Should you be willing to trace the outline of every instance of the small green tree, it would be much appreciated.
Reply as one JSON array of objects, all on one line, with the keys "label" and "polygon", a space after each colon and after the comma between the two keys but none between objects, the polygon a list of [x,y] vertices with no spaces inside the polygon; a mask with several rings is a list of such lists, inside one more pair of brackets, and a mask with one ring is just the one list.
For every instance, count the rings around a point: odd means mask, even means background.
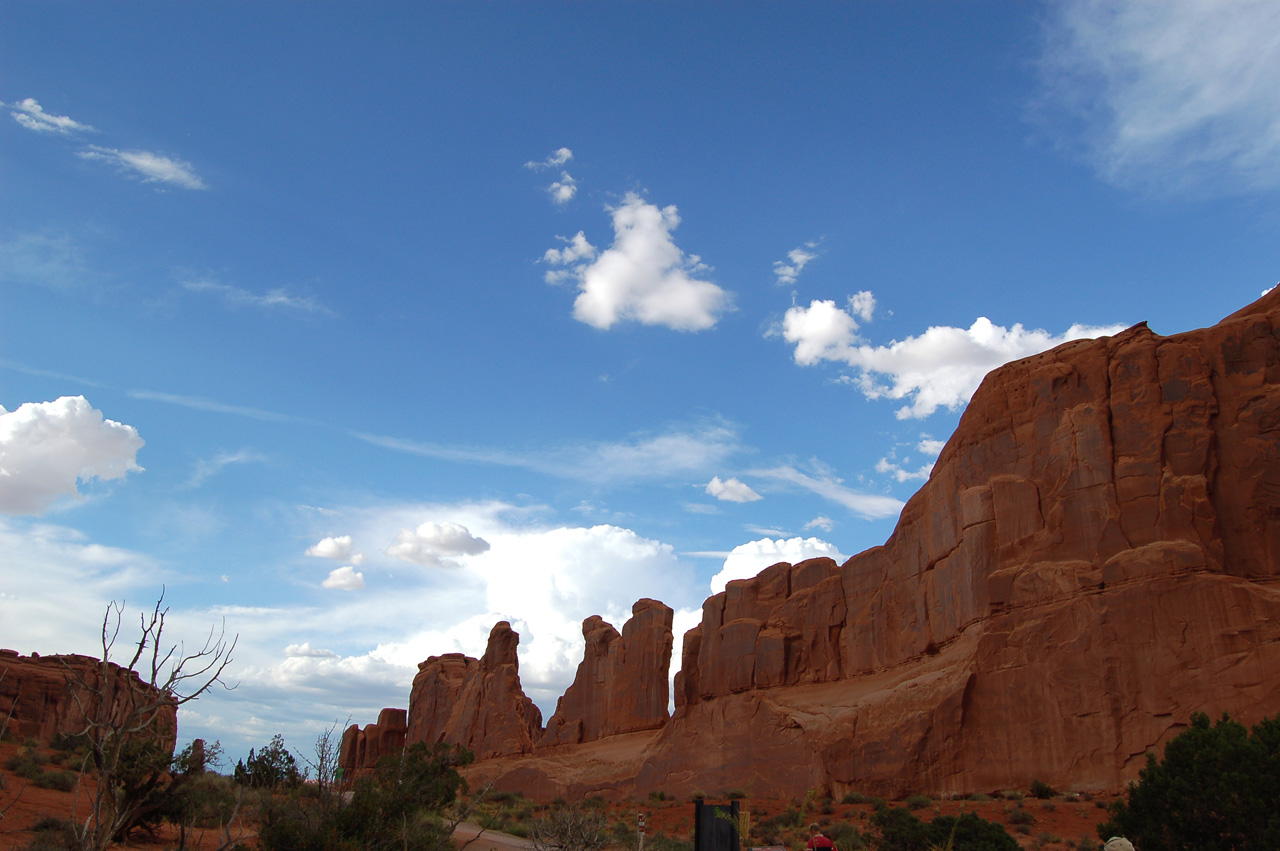
[{"label": "small green tree", "polygon": [[256,752],[252,747],[246,760],[239,760],[232,776],[238,782],[249,787],[272,789],[279,787],[296,787],[302,782],[303,776],[297,765],[297,760],[286,748],[281,734],[276,734],[268,745]]},{"label": "small green tree", "polygon": [[1110,810],[1111,819],[1097,827],[1099,837],[1124,836],[1144,851],[1272,851],[1280,847],[1280,716],[1259,722],[1251,732],[1225,715],[1214,725],[1203,712],[1191,716],[1191,726],[1168,743],[1161,760],[1148,752],[1146,766],[1140,773],[1138,782],[1129,786],[1126,799],[1114,802]]}]

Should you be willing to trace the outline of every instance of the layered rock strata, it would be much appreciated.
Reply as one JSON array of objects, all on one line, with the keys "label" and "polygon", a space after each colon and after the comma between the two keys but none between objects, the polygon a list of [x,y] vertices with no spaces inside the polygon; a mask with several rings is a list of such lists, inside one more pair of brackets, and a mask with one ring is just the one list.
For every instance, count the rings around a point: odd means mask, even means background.
[{"label": "layered rock strata", "polygon": [[668,676],[673,640],[672,630],[673,610],[662,602],[643,598],[633,605],[632,614],[621,633],[598,616],[589,617],[582,625],[585,651],[572,685],[560,699],[538,746],[577,744],[616,734],[660,728],[668,718],[669,691]]},{"label": "layered rock strata", "polygon": [[339,752],[339,766],[348,777],[373,768],[381,757],[396,754],[405,746],[407,731],[407,711],[403,709],[385,708],[379,713],[377,722],[362,728],[353,724],[344,731]]},{"label": "layered rock strata", "polygon": [[[0,650],[0,724],[7,718],[9,736],[19,741],[34,738],[47,745],[59,736],[73,736],[86,732],[89,719],[102,723],[121,723],[140,697],[147,703],[160,695],[133,671],[94,658],[80,655],[22,656],[13,650]],[[176,706],[169,704],[161,707],[151,727],[171,753],[176,741]]]},{"label": "layered rock strata", "polygon": [[412,687],[407,723],[406,744],[411,745],[418,742],[459,744],[471,750],[478,760],[531,752],[542,733],[541,712],[523,692],[519,677],[517,651],[519,637],[507,621],[495,625],[489,636],[485,656],[479,660],[459,654],[431,657],[420,665]]}]

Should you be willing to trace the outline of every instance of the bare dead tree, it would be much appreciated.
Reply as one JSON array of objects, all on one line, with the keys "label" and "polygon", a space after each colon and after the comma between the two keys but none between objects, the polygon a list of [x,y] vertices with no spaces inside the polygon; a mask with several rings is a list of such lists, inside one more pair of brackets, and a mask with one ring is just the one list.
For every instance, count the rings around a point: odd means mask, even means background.
[{"label": "bare dead tree", "polygon": [[111,657],[121,630],[125,603],[110,602],[104,615],[101,631],[101,656],[96,667],[96,677],[62,659],[66,680],[84,727],[77,734],[88,747],[83,768],[92,768],[97,781],[89,787],[82,772],[76,795],[77,808],[82,790],[89,804],[84,821],[75,827],[77,840],[84,851],[103,851],[111,841],[122,839],[146,816],[156,811],[163,801],[163,784],[172,779],[169,773],[175,729],[169,727],[178,707],[196,699],[220,682],[230,662],[238,636],[227,639],[224,625],[209,632],[200,648],[189,654],[182,643],[166,646],[163,635],[168,608],[163,608],[164,590],[151,612],[140,615],[140,633],[127,665],[113,663]]}]

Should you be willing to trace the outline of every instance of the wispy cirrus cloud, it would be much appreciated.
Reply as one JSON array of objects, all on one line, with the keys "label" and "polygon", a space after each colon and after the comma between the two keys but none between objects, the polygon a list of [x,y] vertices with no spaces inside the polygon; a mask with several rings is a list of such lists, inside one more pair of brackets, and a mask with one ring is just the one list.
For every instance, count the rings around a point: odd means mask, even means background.
[{"label": "wispy cirrus cloud", "polygon": [[94,132],[94,127],[76,121],[67,116],[60,116],[46,112],[34,98],[24,98],[20,102],[0,105],[11,110],[11,115],[20,125],[36,132],[69,135],[73,133],[83,133]]},{"label": "wispy cirrus cloud", "polygon": [[1045,27],[1045,44],[1041,67],[1051,122],[1064,114],[1075,123],[1070,130],[1056,130],[1061,137],[1080,141],[1101,176],[1111,182],[1168,191],[1191,189],[1214,192],[1270,190],[1280,186],[1280,51],[1280,6],[1269,0],[1068,0],[1053,5]]},{"label": "wispy cirrus cloud", "polygon": [[247,449],[243,449],[235,452],[219,452],[211,458],[198,460],[191,476],[187,483],[187,488],[197,488],[210,478],[217,475],[229,466],[250,463],[261,463],[267,461],[267,456]]},{"label": "wispy cirrus cloud", "polygon": [[16,235],[0,244],[0,281],[42,286],[55,290],[71,290],[97,279],[97,275],[92,272],[79,242],[66,233],[44,232],[29,232]]},{"label": "wispy cirrus cloud", "polygon": [[312,297],[294,295],[281,288],[272,289],[263,294],[258,294],[242,288],[203,278],[183,282],[182,286],[189,292],[214,295],[232,308],[245,307],[294,311],[301,313],[335,315],[335,312]]},{"label": "wispy cirrus cloud", "polygon": [[190,163],[152,152],[137,150],[122,150],[99,146],[92,146],[76,155],[86,159],[104,162],[125,173],[140,177],[145,183],[157,183],[192,190],[201,190],[209,188],[196,173]]},{"label": "wispy cirrus cloud", "polygon": [[781,465],[776,467],[751,471],[751,475],[798,486],[844,507],[864,519],[879,519],[896,516],[905,504],[896,498],[860,492],[845,486],[842,480],[823,467],[813,475],[805,473],[790,465]]}]

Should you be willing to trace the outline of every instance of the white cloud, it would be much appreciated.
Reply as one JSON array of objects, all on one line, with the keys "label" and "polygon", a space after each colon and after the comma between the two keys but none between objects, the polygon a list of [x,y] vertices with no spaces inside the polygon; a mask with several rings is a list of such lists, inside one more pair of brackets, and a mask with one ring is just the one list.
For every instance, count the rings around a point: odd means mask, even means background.
[{"label": "white cloud", "polygon": [[850,313],[865,322],[871,322],[876,306],[876,301],[871,291],[859,291],[848,299]]},{"label": "white cloud", "polygon": [[39,132],[50,132],[66,135],[76,132],[93,132],[94,128],[88,125],[77,122],[66,116],[60,116],[47,113],[34,98],[26,98],[16,103],[0,105],[12,109],[11,115],[18,123],[27,128]]},{"label": "white cloud", "polygon": [[571,150],[566,147],[561,147],[555,151],[542,161],[531,161],[526,163],[524,167],[537,171],[561,166],[573,159],[573,154]]},{"label": "white cloud", "polygon": [[91,479],[110,480],[123,478],[128,472],[143,470],[136,463],[136,453],[145,444],[133,427],[103,418],[102,412],[93,408],[83,396],[66,396],[51,402],[22,404],[16,411],[8,412],[0,405],[0,511],[13,514],[41,514],[59,498],[78,496],[77,482]]},{"label": "white cloud", "polygon": [[566,171],[562,171],[560,179],[554,182],[548,187],[548,191],[551,196],[553,201],[558,204],[563,204],[574,198],[577,192],[576,180]]},{"label": "white cloud", "polygon": [[[888,457],[880,459],[875,466],[876,472],[892,474],[899,483],[915,480],[922,481],[927,480],[934,466],[934,462],[927,462],[914,471],[907,469]],[[904,464],[909,463],[909,459],[903,459]]]},{"label": "white cloud", "polygon": [[449,522],[439,523],[428,521],[413,529],[402,529],[397,535],[393,544],[385,550],[385,554],[404,561],[430,566],[455,566],[451,559],[460,556],[475,556],[488,551],[491,547],[488,542],[471,534],[465,526]]},{"label": "white cloud", "polygon": [[736,478],[731,478],[724,482],[716,475],[705,487],[706,493],[720,500],[741,503],[761,500],[763,498],[751,488]]},{"label": "white cloud", "polygon": [[313,648],[309,642],[305,642],[300,644],[291,644],[285,647],[284,652],[287,657],[326,658],[336,658],[337,654],[330,650],[317,648]]},{"label": "white cloud", "polygon": [[711,593],[716,594],[724,590],[728,581],[753,577],[765,568],[780,562],[796,563],[810,558],[829,557],[839,563],[846,559],[835,545],[814,537],[806,538],[795,537],[787,539],[766,538],[737,546],[728,555],[721,570],[710,581]]},{"label": "white cloud", "polygon": [[197,461],[192,475],[187,483],[187,487],[198,487],[211,477],[216,475],[228,466],[249,463],[260,463],[267,460],[265,455],[245,449],[233,453],[229,452],[220,452],[211,459],[201,459]]},{"label": "white cloud", "polygon": [[147,151],[127,151],[91,145],[89,150],[79,152],[78,157],[105,162],[125,172],[131,172],[141,177],[144,182],[166,184],[188,189],[207,189],[206,183],[194,172],[192,164]]},{"label": "white cloud", "polygon": [[837,307],[833,301],[813,301],[808,308],[797,306],[786,311],[780,334],[795,346],[794,359],[799,365],[812,365],[824,360],[846,364],[859,370],[858,375],[842,379],[858,388],[869,399],[909,399],[912,403],[897,410],[898,418],[924,418],[944,406],[954,411],[964,405],[989,371],[1008,362],[1047,350],[1064,342],[1119,333],[1124,325],[1090,326],[1075,324],[1058,336],[1039,329],[1029,330],[1018,324],[1006,329],[981,316],[967,329],[944,326],[929,327],[924,333],[882,346],[870,346],[856,333],[859,326],[853,315]]},{"label": "white cloud", "polygon": [[353,566],[348,565],[331,570],[326,578],[322,583],[322,587],[330,589],[347,590],[357,590],[365,587],[364,574],[356,571]]},{"label": "white cloud", "polygon": [[581,291],[574,304],[574,318],[596,328],[607,329],[621,321],[629,320],[686,331],[703,330],[715,326],[721,313],[731,308],[732,295],[713,283],[694,277],[708,269],[696,255],[687,255],[673,242],[672,231],[681,223],[675,205],[660,208],[629,192],[618,206],[609,208],[615,234],[613,244],[596,258],[564,258],[563,254],[544,254],[544,262],[567,267],[548,277],[550,281],[576,280]]},{"label": "white cloud", "polygon": [[825,470],[815,476],[803,473],[788,464],[779,467],[750,471],[753,476],[791,483],[832,501],[867,519],[878,519],[896,516],[905,504],[895,498],[857,492],[843,485],[841,480]]},{"label": "white cloud", "polygon": [[78,244],[67,234],[27,233],[17,235],[8,241],[0,244],[0,280],[44,286],[57,290],[67,290],[92,282],[96,276],[91,271]]},{"label": "white cloud", "polygon": [[803,525],[805,529],[819,529],[826,532],[830,532],[834,527],[834,523],[831,518],[821,515]]},{"label": "white cloud", "polygon": [[[588,242],[583,231],[579,231],[573,238],[556,237],[567,245],[560,249],[551,248],[545,252],[542,261],[549,264],[571,266],[582,260],[589,260],[595,257],[597,249]],[[566,270],[549,270],[546,274],[547,283],[559,283],[573,274]]]},{"label": "white cloud", "polygon": [[1101,174],[1112,182],[1175,189],[1196,185],[1213,189],[1270,189],[1280,185],[1280,54],[1280,6],[1271,0],[1069,0],[1058,4],[1046,30],[1047,46],[1042,66],[1051,102],[1083,122],[1084,141]]},{"label": "white cloud", "polygon": [[204,279],[183,282],[183,288],[190,292],[214,294],[222,298],[225,303],[232,307],[246,306],[270,309],[279,308],[307,313],[333,314],[332,310],[310,297],[292,295],[280,288],[273,289],[262,295],[257,294],[241,288]]},{"label": "white cloud", "polygon": [[917,450],[925,454],[935,457],[939,455],[945,446],[946,442],[942,440],[933,439],[923,435],[917,445]]},{"label": "white cloud", "polygon": [[331,559],[337,561],[349,561],[356,565],[363,563],[364,556],[354,551],[353,537],[349,535],[326,537],[307,549],[304,554],[310,556]]},{"label": "white cloud", "polygon": [[462,463],[481,463],[523,468],[563,478],[599,482],[691,476],[710,470],[741,450],[737,426],[717,418],[696,423],[676,425],[659,434],[641,433],[619,441],[590,443],[543,450],[514,451],[445,446],[379,435],[352,433],[354,437],[391,450]]},{"label": "white cloud", "polygon": [[817,254],[810,250],[816,247],[814,243],[810,242],[803,247],[798,247],[787,253],[788,261],[774,261],[774,273],[777,279],[776,284],[780,286],[792,285],[796,283],[798,276],[809,262],[817,257]]}]

